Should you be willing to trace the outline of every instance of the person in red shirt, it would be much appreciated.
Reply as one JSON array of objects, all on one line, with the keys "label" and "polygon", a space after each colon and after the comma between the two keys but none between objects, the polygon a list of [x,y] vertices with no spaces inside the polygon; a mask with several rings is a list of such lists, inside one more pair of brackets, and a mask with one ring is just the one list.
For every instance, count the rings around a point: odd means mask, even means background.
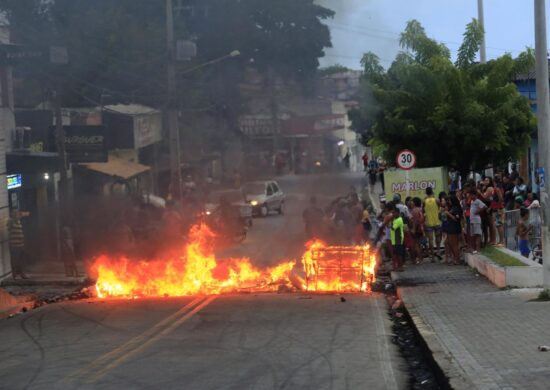
[{"label": "person in red shirt", "polygon": [[365,152],[362,157],[363,164],[364,168],[365,173],[368,169],[369,158],[367,152]]}]

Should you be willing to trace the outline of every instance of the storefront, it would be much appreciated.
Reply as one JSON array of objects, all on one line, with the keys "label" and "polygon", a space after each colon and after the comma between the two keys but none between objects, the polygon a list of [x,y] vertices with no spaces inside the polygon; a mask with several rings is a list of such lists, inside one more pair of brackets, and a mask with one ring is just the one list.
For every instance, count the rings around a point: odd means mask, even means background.
[{"label": "storefront", "polygon": [[27,243],[28,258],[30,262],[55,259],[57,255],[57,237],[55,228],[57,219],[57,185],[59,177],[58,168],[58,157],[57,153],[21,151],[23,152],[11,152],[6,154],[7,172],[7,181],[10,210],[20,210],[29,212],[30,216],[26,218],[23,224]]}]

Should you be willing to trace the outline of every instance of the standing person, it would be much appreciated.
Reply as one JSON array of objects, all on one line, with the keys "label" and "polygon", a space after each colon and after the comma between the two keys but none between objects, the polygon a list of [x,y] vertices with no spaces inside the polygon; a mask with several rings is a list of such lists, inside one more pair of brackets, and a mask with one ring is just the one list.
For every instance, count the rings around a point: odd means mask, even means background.
[{"label": "standing person", "polygon": [[470,229],[472,238],[472,242],[473,254],[477,254],[480,249],[481,244],[482,228],[481,229],[482,222],[481,215],[482,211],[488,207],[478,198],[478,192],[475,188],[470,191]]},{"label": "standing person", "polygon": [[515,181],[515,185],[512,192],[512,193],[515,199],[519,196],[520,196],[524,199],[526,198],[527,192],[527,187],[524,183],[524,182],[523,178],[519,177],[517,177]]},{"label": "standing person", "polygon": [[381,221],[379,232],[379,237],[382,242],[385,249],[386,255],[387,260],[393,261],[393,251],[391,239],[391,224],[393,220],[393,209],[395,208],[391,202],[386,203],[382,212],[380,216]]},{"label": "standing person", "polygon": [[414,244],[413,263],[419,264],[423,258],[422,248],[421,243],[425,235],[424,232],[424,215],[422,211],[422,202],[420,198],[416,197],[412,199],[413,207],[411,213],[411,222],[412,224],[411,231]]},{"label": "standing person", "polygon": [[493,211],[495,222],[495,226],[497,230],[499,238],[497,246],[504,247],[504,224],[505,216],[504,211],[505,207],[503,183],[500,176],[495,176],[495,191],[491,208]]},{"label": "standing person", "polygon": [[[404,223],[404,240],[405,252],[408,250],[412,257],[414,250],[414,245],[412,235],[409,228],[411,216],[410,211],[407,205],[402,203],[400,194],[397,193],[393,195],[393,202],[395,206],[399,211]],[[405,261],[405,255],[402,260]]]},{"label": "standing person", "polygon": [[344,165],[347,170],[351,169],[350,168],[350,164],[351,154],[349,150],[348,150],[343,158]]},{"label": "standing person", "polygon": [[71,276],[77,277],[79,276],[76,264],[76,259],[74,245],[74,241],[72,231],[68,225],[64,225],[61,232],[62,234],[61,251],[62,259],[64,264],[65,272],[66,276],[70,277]]},{"label": "standing person", "polygon": [[307,239],[310,240],[316,238],[322,238],[322,231],[323,221],[325,214],[322,208],[318,207],[317,203],[317,199],[314,195],[310,199],[310,204],[304,211],[302,215],[304,223],[306,235]]},{"label": "standing person", "polygon": [[529,217],[529,210],[524,208],[520,209],[520,219],[517,226],[516,230],[516,234],[519,240],[518,243],[521,255],[528,258],[531,251],[529,244],[529,235],[533,229],[533,226],[528,223]]},{"label": "standing person", "polygon": [[462,232],[462,227],[461,223],[463,211],[459,200],[456,195],[452,195],[449,200],[449,207],[445,211],[447,219],[447,239],[449,248],[453,258],[453,264],[458,266],[461,262],[460,255],[460,236]]},{"label": "standing person", "polygon": [[460,172],[456,170],[453,167],[449,173],[449,179],[450,183],[449,184],[450,192],[455,192],[459,190],[461,190],[461,179]]},{"label": "standing person", "polygon": [[397,193],[396,192],[393,196],[393,203],[395,207],[399,210],[401,214],[404,219],[405,225],[410,218],[410,212],[407,206],[408,205],[403,204],[401,200],[401,195]]},{"label": "standing person", "polygon": [[440,207],[439,218],[441,222],[441,235],[442,239],[441,239],[444,244],[444,262],[449,265],[449,259],[451,252],[449,245],[449,242],[447,238],[448,228],[448,218],[447,214],[449,207],[447,200],[447,196],[445,192],[441,192],[438,196],[439,204],[440,202]]},{"label": "standing person", "polygon": [[277,176],[282,174],[286,164],[285,159],[285,158],[282,153],[278,153],[275,156],[274,164],[275,166]]},{"label": "standing person", "polygon": [[382,162],[379,165],[379,175],[382,188],[382,192],[385,192],[385,182],[384,173],[386,169],[386,166],[384,161],[380,161]]},{"label": "standing person", "polygon": [[371,193],[374,192],[374,188],[376,184],[379,166],[378,162],[374,159],[372,159],[368,164],[368,171],[370,186]]},{"label": "standing person", "polygon": [[240,189],[242,184],[241,181],[241,176],[238,170],[236,169],[234,169],[232,179],[234,189]]},{"label": "standing person", "polygon": [[21,218],[31,215],[27,212],[21,212],[17,210],[12,210],[11,217],[8,221],[9,247],[13,280],[19,275],[22,279],[28,279],[24,271],[25,266],[24,262],[25,238]]},{"label": "standing person", "polygon": [[510,174],[509,175],[512,182],[517,181],[515,180],[519,177],[519,173],[517,170],[517,164],[513,163],[515,164],[511,164]]},{"label": "standing person", "polygon": [[470,195],[471,188],[470,184],[467,184],[464,189],[462,193],[461,206],[463,210],[465,223],[464,226],[464,235],[468,253],[473,252],[473,248],[471,232],[470,213],[471,199]]},{"label": "standing person", "polygon": [[403,271],[403,264],[405,255],[404,236],[404,222],[399,209],[392,205],[392,209],[393,217],[391,224],[391,240],[393,256],[393,270],[398,272]]},{"label": "standing person", "polygon": [[368,170],[368,168],[369,158],[367,152],[365,151],[362,157],[363,167],[365,172],[369,171]]},{"label": "standing person", "polygon": [[495,213],[497,204],[496,203],[496,192],[494,182],[491,177],[486,177],[483,184],[483,199],[487,206],[488,205],[486,216],[486,221],[488,234],[485,235],[490,239],[488,241],[489,245],[496,245],[496,230]]},{"label": "standing person", "polygon": [[183,241],[183,229],[184,223],[182,218],[180,214],[174,201],[168,201],[164,210],[162,217],[162,235],[168,247],[179,244]]},{"label": "standing person", "polygon": [[514,202],[514,198],[513,194],[514,184],[506,174],[502,178],[502,191],[503,189],[505,207],[508,211],[509,210],[513,209]]},{"label": "standing person", "polygon": [[361,221],[363,228],[363,238],[366,243],[369,240],[372,229],[372,223],[370,219],[370,214],[368,208],[369,204],[365,201],[363,201],[363,211]]},{"label": "standing person", "polygon": [[441,240],[441,222],[439,217],[440,205],[439,201],[435,197],[433,188],[429,187],[426,190],[426,197],[424,201],[425,225],[425,231],[427,238],[432,262],[434,262],[436,255],[440,260],[441,258],[439,251]]}]

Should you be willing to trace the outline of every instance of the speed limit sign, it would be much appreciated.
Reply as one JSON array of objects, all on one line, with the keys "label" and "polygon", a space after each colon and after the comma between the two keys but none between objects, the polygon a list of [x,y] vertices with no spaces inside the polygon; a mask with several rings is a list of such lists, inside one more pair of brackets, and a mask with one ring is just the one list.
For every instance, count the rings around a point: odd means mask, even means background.
[{"label": "speed limit sign", "polygon": [[399,168],[405,170],[409,170],[413,169],[416,165],[417,160],[416,157],[415,153],[411,151],[406,149],[401,151],[397,154],[396,163]]}]

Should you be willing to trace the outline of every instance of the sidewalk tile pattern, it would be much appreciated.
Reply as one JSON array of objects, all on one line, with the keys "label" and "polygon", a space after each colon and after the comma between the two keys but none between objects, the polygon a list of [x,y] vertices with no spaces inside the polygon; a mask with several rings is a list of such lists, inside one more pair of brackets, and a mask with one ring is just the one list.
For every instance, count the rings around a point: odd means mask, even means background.
[{"label": "sidewalk tile pattern", "polygon": [[408,309],[413,311],[428,329],[433,332],[444,352],[453,367],[469,380],[474,387],[480,389],[550,389],[550,353],[538,352],[537,346],[550,344],[550,302],[530,302],[509,290],[499,290],[484,278],[466,267],[452,267],[439,264],[425,264],[418,266],[411,266],[398,276],[399,284],[399,293]]}]

